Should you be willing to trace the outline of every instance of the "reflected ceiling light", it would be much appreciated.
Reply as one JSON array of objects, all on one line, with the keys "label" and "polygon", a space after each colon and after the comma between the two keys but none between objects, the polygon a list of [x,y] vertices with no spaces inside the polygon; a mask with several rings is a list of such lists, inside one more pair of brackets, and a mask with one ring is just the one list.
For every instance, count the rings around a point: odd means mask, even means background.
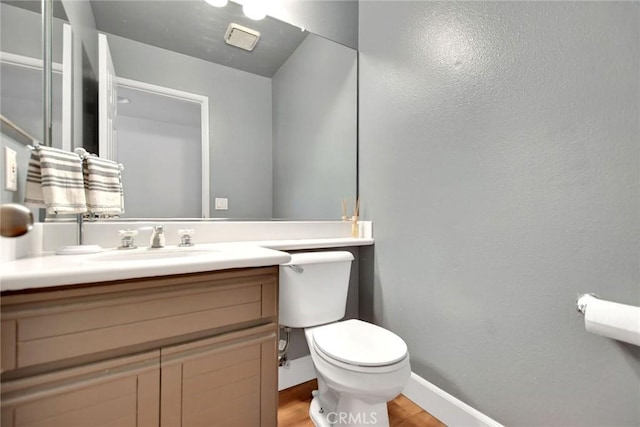
[{"label": "reflected ceiling light", "polygon": [[120,104],[130,104],[131,102],[132,101],[128,98],[121,96],[117,96],[117,102]]},{"label": "reflected ceiling light", "polygon": [[265,1],[255,0],[245,0],[243,7],[243,13],[249,18],[253,20],[260,20],[266,17],[267,11],[267,6]]},{"label": "reflected ceiling light", "polygon": [[227,5],[228,1],[229,0],[205,0],[206,2],[212,6],[217,7],[223,7]]}]

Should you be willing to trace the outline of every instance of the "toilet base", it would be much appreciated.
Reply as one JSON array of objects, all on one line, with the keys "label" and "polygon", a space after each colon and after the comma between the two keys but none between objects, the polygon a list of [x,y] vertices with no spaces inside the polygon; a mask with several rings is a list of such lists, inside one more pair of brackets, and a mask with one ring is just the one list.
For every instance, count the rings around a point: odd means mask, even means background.
[{"label": "toilet base", "polygon": [[321,406],[317,397],[313,397],[309,410],[309,415],[315,427],[331,427],[331,425],[325,416],[325,414],[320,412],[321,410]]},{"label": "toilet base", "polygon": [[386,402],[381,404],[371,405],[355,399],[344,398],[340,400],[335,411],[329,412],[323,410],[319,399],[315,392],[308,412],[315,427],[332,427],[336,426],[349,427],[389,427],[389,422],[387,406]]}]

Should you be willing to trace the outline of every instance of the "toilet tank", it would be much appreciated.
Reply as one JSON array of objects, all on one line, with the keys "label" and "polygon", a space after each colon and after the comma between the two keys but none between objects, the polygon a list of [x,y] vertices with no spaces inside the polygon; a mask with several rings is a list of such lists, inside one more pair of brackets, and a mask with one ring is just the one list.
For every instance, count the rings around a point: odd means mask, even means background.
[{"label": "toilet tank", "polygon": [[329,323],[343,318],[345,314],[351,265],[354,258],[350,252],[342,251],[316,252],[292,254],[290,263],[280,265],[279,290],[279,323],[283,326],[302,328]]}]

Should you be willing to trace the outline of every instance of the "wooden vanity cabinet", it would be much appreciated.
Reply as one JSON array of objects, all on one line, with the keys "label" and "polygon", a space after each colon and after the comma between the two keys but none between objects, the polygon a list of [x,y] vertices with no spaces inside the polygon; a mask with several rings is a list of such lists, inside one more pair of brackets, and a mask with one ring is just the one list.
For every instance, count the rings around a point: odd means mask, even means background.
[{"label": "wooden vanity cabinet", "polygon": [[264,267],[49,288],[36,291],[3,293],[1,300],[1,380],[2,426],[164,426],[277,426],[277,267]]}]

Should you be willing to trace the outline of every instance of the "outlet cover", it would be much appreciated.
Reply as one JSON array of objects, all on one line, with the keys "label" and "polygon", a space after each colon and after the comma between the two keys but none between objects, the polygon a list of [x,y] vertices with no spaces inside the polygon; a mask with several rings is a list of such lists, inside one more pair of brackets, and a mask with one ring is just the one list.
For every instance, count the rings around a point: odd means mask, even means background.
[{"label": "outlet cover", "polygon": [[17,157],[17,153],[13,150],[8,147],[5,147],[5,189],[11,191],[17,191],[17,178],[18,172]]},{"label": "outlet cover", "polygon": [[215,210],[228,210],[228,199],[226,198],[215,198]]}]

